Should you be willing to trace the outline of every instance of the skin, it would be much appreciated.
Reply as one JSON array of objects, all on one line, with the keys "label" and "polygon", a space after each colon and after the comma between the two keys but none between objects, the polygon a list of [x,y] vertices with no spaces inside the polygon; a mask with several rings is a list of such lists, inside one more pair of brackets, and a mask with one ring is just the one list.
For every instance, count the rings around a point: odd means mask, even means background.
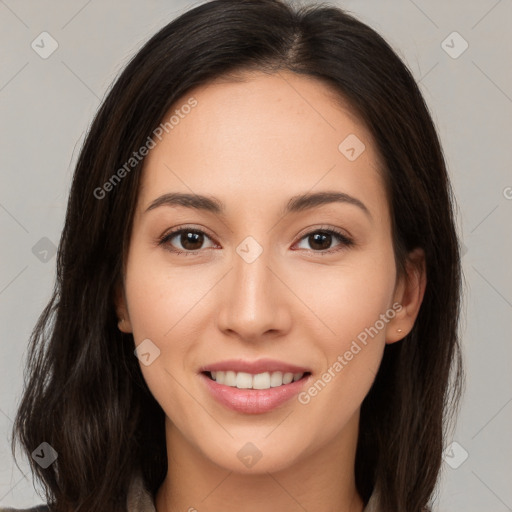
[{"label": "skin", "polygon": [[[399,341],[411,330],[421,304],[426,282],[424,256],[420,249],[411,253],[406,276],[396,275],[389,206],[372,137],[361,122],[327,85],[315,79],[282,71],[272,74],[246,73],[243,80],[222,79],[195,89],[173,107],[178,108],[192,95],[199,104],[150,151],[145,162],[123,281],[116,305],[122,331],[133,333],[136,346],[148,337],[160,349],[160,356],[141,370],[149,388],[165,412],[169,471],[156,496],[157,512],[191,511],[212,512],[279,510],[287,511],[362,512],[364,503],[355,488],[354,467],[360,408],[380,365],[385,344]],[[198,375],[200,366],[232,358],[252,360],[268,357],[310,368],[316,381],[348,349],[357,335],[374,324],[396,302],[403,307],[325,387],[305,405],[294,398],[274,410],[261,414],[242,414],[228,409],[211,398]],[[292,195],[322,191],[341,191],[363,201],[370,214],[350,203],[334,203],[282,216],[281,211]],[[172,191],[214,196],[225,204],[224,216],[180,206],[163,206],[144,212],[155,198]],[[184,224],[207,233],[203,240],[185,247],[179,235],[159,246],[159,237]],[[307,235],[329,227],[338,228],[355,243],[346,247],[334,235],[323,250]],[[337,148],[349,134],[355,134],[367,147],[357,159],[351,162]],[[264,250],[250,265],[235,250],[248,235],[252,236]],[[263,454],[260,460],[248,469],[236,454],[249,441]],[[193,255],[174,254],[171,249],[197,249]]]}]

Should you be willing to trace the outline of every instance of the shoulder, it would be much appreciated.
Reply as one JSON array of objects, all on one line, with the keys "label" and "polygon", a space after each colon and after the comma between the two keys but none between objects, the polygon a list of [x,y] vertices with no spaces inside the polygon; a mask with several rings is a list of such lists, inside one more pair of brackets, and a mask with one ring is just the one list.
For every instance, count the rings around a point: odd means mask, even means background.
[{"label": "shoulder", "polygon": [[6,508],[0,507],[0,512],[50,512],[49,506],[45,505],[40,505],[30,508],[20,509],[10,508]]}]

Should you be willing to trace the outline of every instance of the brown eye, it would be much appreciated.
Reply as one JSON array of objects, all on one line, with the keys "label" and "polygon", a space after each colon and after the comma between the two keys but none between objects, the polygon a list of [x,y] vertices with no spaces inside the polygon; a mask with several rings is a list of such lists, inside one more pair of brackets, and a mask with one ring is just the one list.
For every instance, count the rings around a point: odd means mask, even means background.
[{"label": "brown eye", "polygon": [[184,249],[189,250],[195,250],[200,249],[204,241],[204,235],[198,232],[185,231],[180,234],[180,242],[184,248]]},{"label": "brown eye", "polygon": [[167,245],[172,252],[181,253],[186,253],[188,252],[193,253],[202,249],[206,240],[210,240],[210,237],[200,230],[185,228],[181,228],[181,229],[173,231],[164,236],[160,241],[160,245]]},{"label": "brown eye", "polygon": [[308,235],[308,240],[312,249],[323,250],[329,249],[332,242],[332,235],[327,233],[317,233]]},{"label": "brown eye", "polygon": [[[309,233],[301,238],[301,242],[305,240],[309,247],[300,247],[302,248],[316,252],[327,253],[332,253],[352,245],[355,243],[342,233],[332,229],[321,229]],[[333,248],[332,243],[337,240],[338,242]]]}]

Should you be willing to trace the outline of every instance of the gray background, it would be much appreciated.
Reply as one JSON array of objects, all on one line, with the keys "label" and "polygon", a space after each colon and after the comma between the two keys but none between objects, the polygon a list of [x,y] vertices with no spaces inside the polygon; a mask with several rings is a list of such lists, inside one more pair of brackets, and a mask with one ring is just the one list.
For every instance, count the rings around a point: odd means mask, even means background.
[{"label": "gray background", "polygon": [[[465,310],[461,327],[468,379],[464,401],[453,439],[459,444],[446,453],[436,507],[439,512],[493,512],[512,511],[512,375],[510,371],[512,322],[511,221],[512,206],[511,137],[512,89],[511,55],[512,41],[512,2],[508,0],[453,1],[397,0],[382,2],[378,0],[352,1],[331,2],[345,8],[382,34],[409,66],[418,81],[439,130],[459,207],[458,222],[465,247],[463,262],[466,283]],[[22,371],[29,335],[51,292],[55,275],[55,257],[51,249],[58,244],[73,167],[87,128],[109,84],[143,42],[167,22],[199,2],[171,0],[126,1],[0,0],[0,103],[2,126],[0,141],[0,219],[2,263],[0,269],[1,362],[0,369],[0,505],[26,507],[43,501],[34,490],[27,463],[21,466],[23,473],[14,465],[9,447],[11,428],[22,387]],[[40,35],[45,30],[59,43],[56,51],[45,60],[30,46],[34,40],[42,46]],[[465,40],[469,46],[461,55]]]}]

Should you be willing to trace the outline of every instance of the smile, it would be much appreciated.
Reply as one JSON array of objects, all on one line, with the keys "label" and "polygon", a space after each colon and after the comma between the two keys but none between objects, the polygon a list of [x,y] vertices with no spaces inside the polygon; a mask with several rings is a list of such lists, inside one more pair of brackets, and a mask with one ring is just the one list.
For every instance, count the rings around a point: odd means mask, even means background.
[{"label": "smile", "polygon": [[[291,399],[302,391],[310,380],[312,376],[310,372],[300,373],[265,372],[253,375],[244,372],[224,371],[215,371],[215,380],[210,371],[203,371],[199,375],[209,395],[226,408],[239,413],[250,414],[259,414],[268,412],[291,401]],[[222,384],[219,379],[224,380]]]},{"label": "smile", "polygon": [[205,372],[210,378],[220,384],[231,387],[241,389],[248,389],[263,390],[286,385],[299,380],[308,372],[300,372],[294,373],[288,372],[284,373],[280,371],[258,373],[254,375],[246,372],[224,371],[213,371],[209,372]]}]

